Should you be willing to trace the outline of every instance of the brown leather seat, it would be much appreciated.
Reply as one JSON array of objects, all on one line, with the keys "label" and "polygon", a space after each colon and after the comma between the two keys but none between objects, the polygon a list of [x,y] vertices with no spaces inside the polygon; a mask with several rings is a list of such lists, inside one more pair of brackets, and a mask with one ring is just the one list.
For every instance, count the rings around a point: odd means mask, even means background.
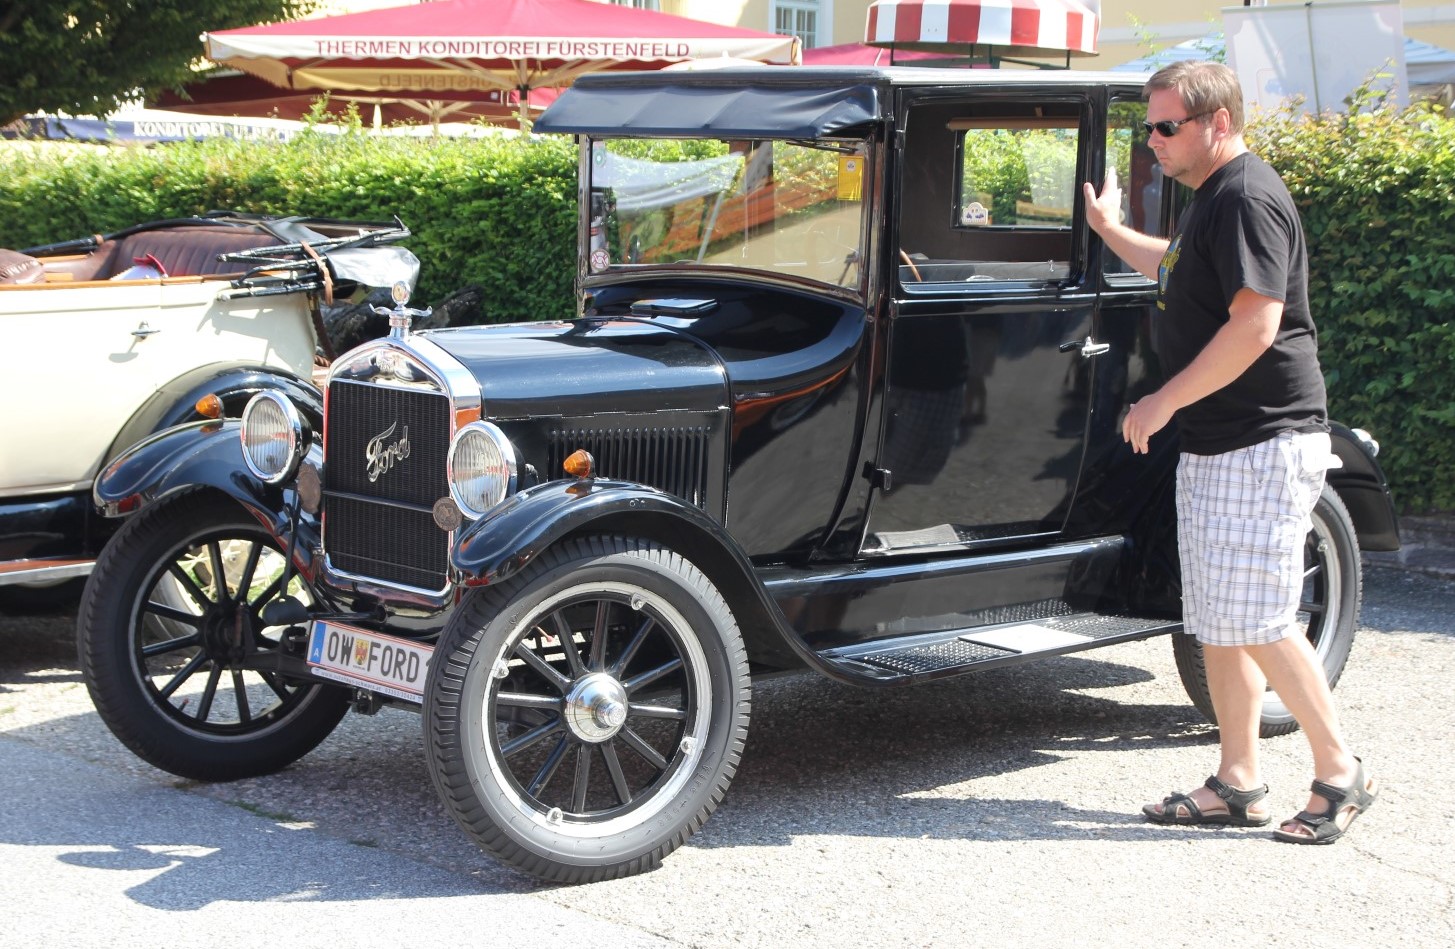
[{"label": "brown leather seat", "polygon": [[129,235],[118,241],[107,272],[94,279],[105,279],[130,267],[135,260],[149,254],[162,264],[168,276],[185,276],[241,273],[251,268],[246,263],[217,261],[219,254],[277,245],[284,242],[258,227],[188,226],[169,229],[144,231]]},{"label": "brown leather seat", "polygon": [[0,284],[30,284],[44,281],[44,272],[42,264],[37,259],[13,250],[0,249]]}]

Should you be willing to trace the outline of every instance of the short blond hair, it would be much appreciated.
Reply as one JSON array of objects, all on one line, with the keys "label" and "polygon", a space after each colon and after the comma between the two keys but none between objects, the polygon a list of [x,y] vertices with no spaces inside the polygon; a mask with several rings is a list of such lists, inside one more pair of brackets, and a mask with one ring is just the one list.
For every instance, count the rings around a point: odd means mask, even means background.
[{"label": "short blond hair", "polygon": [[1242,133],[1244,126],[1244,101],[1240,84],[1233,70],[1224,64],[1207,61],[1180,61],[1164,67],[1146,81],[1143,94],[1148,97],[1155,90],[1170,90],[1176,92],[1189,115],[1204,115],[1226,108],[1230,117],[1230,131],[1235,134]]}]

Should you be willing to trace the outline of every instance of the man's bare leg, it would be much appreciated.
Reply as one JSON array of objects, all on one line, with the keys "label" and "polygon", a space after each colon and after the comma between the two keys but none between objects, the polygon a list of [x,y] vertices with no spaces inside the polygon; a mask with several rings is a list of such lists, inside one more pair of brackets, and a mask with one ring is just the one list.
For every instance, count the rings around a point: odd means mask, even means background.
[{"label": "man's bare leg", "polygon": [[[1219,729],[1220,755],[1217,778],[1236,789],[1251,790],[1261,785],[1258,751],[1258,734],[1262,698],[1265,688],[1264,675],[1245,646],[1203,646],[1203,652],[1210,693]],[[1200,787],[1188,793],[1203,813],[1227,812],[1227,805],[1207,787]],[[1249,806],[1249,817],[1261,817],[1267,813],[1266,805],[1260,803]]]},{"label": "man's bare leg", "polygon": [[[1276,642],[1247,648],[1269,683],[1303,730],[1312,751],[1315,778],[1336,787],[1348,786],[1355,781],[1359,769],[1358,764],[1342,737],[1332,695],[1323,669],[1309,640],[1296,633]],[[1312,793],[1306,810],[1320,813],[1329,803],[1322,797]],[[1284,831],[1308,834],[1308,827],[1292,821],[1283,824]]]}]

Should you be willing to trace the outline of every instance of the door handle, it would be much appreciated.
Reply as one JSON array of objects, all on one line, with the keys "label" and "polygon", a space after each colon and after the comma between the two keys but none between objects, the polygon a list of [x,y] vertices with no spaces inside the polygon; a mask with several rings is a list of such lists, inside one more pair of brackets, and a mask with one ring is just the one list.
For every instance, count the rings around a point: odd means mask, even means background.
[{"label": "door handle", "polygon": [[135,330],[131,331],[131,335],[138,339],[144,339],[162,331],[159,329],[150,328],[148,321],[142,321]]},{"label": "door handle", "polygon": [[1095,341],[1091,335],[1082,340],[1075,340],[1064,342],[1058,346],[1059,352],[1066,353],[1078,349],[1084,358],[1089,358],[1109,352],[1111,344]]}]

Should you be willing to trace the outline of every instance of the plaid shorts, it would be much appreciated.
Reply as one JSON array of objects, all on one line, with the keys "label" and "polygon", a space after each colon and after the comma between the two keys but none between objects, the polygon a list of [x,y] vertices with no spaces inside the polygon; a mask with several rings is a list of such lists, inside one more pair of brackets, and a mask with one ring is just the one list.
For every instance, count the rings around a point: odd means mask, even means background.
[{"label": "plaid shorts", "polygon": [[1280,640],[1296,631],[1296,615],[1303,587],[1305,541],[1311,526],[1311,513],[1323,487],[1327,468],[1332,464],[1329,434],[1285,432],[1258,444],[1218,455],[1181,454],[1177,472],[1177,511],[1185,630],[1205,645],[1232,646],[1264,644]]}]

